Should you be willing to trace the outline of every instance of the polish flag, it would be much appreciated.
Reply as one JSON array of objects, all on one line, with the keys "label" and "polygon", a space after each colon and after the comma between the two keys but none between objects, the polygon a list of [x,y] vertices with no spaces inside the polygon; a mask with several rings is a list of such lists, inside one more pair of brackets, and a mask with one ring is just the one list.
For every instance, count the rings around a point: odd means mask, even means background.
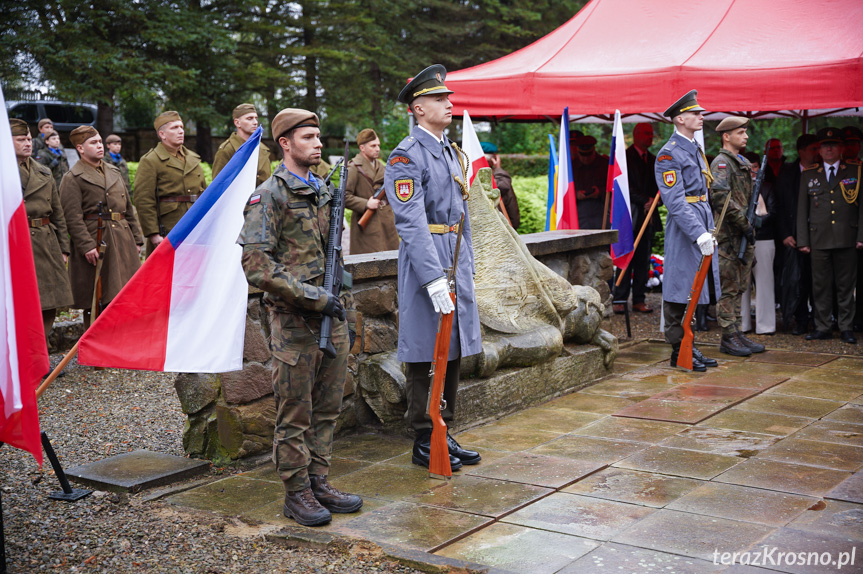
[{"label": "polish flag", "polygon": [[[482,149],[480,141],[476,133],[468,112],[465,109],[463,117],[463,125],[462,130],[463,134],[462,147],[463,150],[470,160],[470,168],[471,172],[469,178],[468,187],[470,187],[476,175],[481,168],[491,168]],[[493,188],[498,188],[493,178],[492,183]]]},{"label": "polish flag", "polygon": [[85,365],[157,371],[215,373],[242,369],[248,285],[241,265],[242,247],[236,243],[244,222],[243,214],[245,203],[256,200],[254,195],[259,145],[262,131],[260,126],[234,155],[225,167],[83,336],[79,339],[78,362]]},{"label": "polish flag", "polygon": [[613,264],[620,269],[625,269],[629,264],[634,252],[634,238],[625,148],[624,138],[619,110],[616,110],[612,136],[611,151],[609,159],[608,184],[608,192],[612,193],[611,202],[611,229],[618,231],[618,241],[611,246],[611,253]]},{"label": "polish flag", "polygon": [[2,326],[4,343],[0,360],[0,442],[31,452],[41,467],[42,453],[38,413],[35,394],[37,383],[50,370],[28,224],[24,204],[18,167],[4,97],[0,88],[0,276],[0,322]]}]

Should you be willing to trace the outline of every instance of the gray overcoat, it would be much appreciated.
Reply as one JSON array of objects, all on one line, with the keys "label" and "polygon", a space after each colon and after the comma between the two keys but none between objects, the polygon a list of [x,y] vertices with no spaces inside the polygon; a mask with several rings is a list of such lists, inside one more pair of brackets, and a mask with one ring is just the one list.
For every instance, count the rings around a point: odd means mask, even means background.
[{"label": "gray overcoat", "polygon": [[400,237],[398,265],[399,330],[398,359],[404,362],[432,362],[438,321],[438,316],[424,286],[445,275],[445,269],[451,266],[457,237],[457,233],[431,234],[428,224],[456,225],[464,213],[465,223],[456,277],[456,312],[448,360],[479,353],[481,349],[480,325],[474,290],[475,266],[467,204],[453,176],[464,179],[456,154],[445,137],[446,148],[428,132],[417,126],[391,153],[387,162],[384,184],[387,197],[395,216],[395,224]]},{"label": "gray overcoat", "polygon": [[[696,241],[700,235],[713,229],[714,221],[709,201],[687,202],[685,196],[708,196],[706,177],[701,171],[708,168],[695,143],[675,131],[658,153],[654,169],[662,200],[668,211],[665,233],[665,251],[663,285],[663,301],[686,304],[702,257]],[[720,295],[720,288],[717,252],[713,253],[712,266],[717,301]],[[709,304],[709,284],[705,281],[698,303]]]}]

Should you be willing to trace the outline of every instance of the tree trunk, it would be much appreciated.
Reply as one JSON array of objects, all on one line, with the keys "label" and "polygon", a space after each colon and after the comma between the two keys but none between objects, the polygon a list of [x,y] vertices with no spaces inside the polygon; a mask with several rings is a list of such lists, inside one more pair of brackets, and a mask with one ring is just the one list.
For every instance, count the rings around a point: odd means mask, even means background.
[{"label": "tree trunk", "polygon": [[[114,112],[113,103],[106,103],[102,101],[97,101],[97,111],[96,128],[103,138],[107,138],[114,130]],[[112,102],[113,98],[111,98],[107,101]]]},{"label": "tree trunk", "polygon": [[208,123],[201,121],[196,122],[197,131],[195,151],[201,158],[202,161],[212,165],[214,156],[212,147],[212,141],[211,128]]}]

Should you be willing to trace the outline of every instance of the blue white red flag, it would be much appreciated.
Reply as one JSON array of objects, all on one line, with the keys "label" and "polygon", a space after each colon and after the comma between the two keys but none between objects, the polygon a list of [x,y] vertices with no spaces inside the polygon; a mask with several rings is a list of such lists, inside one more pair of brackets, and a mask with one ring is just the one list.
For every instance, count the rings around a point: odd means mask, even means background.
[{"label": "blue white red flag", "polygon": [[611,253],[613,264],[617,267],[623,269],[627,267],[633,255],[634,247],[634,237],[624,138],[619,110],[616,109],[609,162],[609,190],[612,194],[611,201],[611,229],[618,230],[618,241],[611,246]]},{"label": "blue white red flag", "polygon": [[4,97],[0,88],[0,326],[3,342],[0,346],[0,442],[31,452],[41,467],[42,453],[38,413],[35,392],[38,381],[50,370],[28,222],[24,205],[21,182]]},{"label": "blue white red flag", "polygon": [[260,126],[234,155],[201,196],[148,258],[145,263],[79,340],[78,363],[87,365],[144,370],[180,372],[222,372],[242,369],[248,286],[241,264],[242,247],[236,243],[243,225],[244,206],[254,192],[261,130]]},{"label": "blue white red flag", "polygon": [[556,227],[556,219],[554,210],[556,204],[557,174],[559,167],[557,152],[553,134],[548,134],[549,140],[549,158],[547,206],[547,214],[545,226],[545,232]]},{"label": "blue white red flag", "polygon": [[565,107],[562,117],[559,138],[558,164],[554,212],[554,226],[550,229],[579,229],[578,221],[575,191],[569,142],[569,118],[568,107]]}]

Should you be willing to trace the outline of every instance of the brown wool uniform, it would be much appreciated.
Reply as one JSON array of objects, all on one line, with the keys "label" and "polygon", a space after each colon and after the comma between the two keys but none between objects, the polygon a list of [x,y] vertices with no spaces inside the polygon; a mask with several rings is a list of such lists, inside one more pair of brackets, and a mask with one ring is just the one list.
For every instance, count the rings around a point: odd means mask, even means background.
[{"label": "brown wool uniform", "polygon": [[520,213],[517,198],[513,189],[511,175],[500,167],[493,170],[494,180],[500,192],[501,209],[505,209],[512,227],[517,230],[520,224]]},{"label": "brown wool uniform", "polygon": [[371,162],[361,154],[357,154],[348,164],[345,197],[345,208],[352,210],[350,234],[350,254],[359,254],[398,249],[399,240],[395,225],[393,210],[384,194],[380,196],[380,206],[369,220],[364,230],[359,227],[358,222],[365,212],[367,201],[383,185],[385,170],[384,164],[377,160]]},{"label": "brown wool uniform", "polygon": [[72,305],[73,300],[68,276],[62,254],[70,254],[70,242],[59,194],[50,170],[30,158],[18,165],[26,213],[30,230],[30,234],[41,305],[44,311]]},{"label": "brown wool uniform", "polygon": [[120,172],[117,168],[103,161],[99,170],[81,160],[64,176],[60,189],[60,197],[73,249],[68,263],[75,308],[90,309],[94,290],[96,267],[85,260],[85,253],[98,247],[96,240],[98,220],[94,219],[99,213],[98,203],[103,201],[103,213],[108,218],[104,222],[103,240],[107,244],[102,271],[102,304],[107,306],[141,265],[136,245],[143,245],[143,239],[140,228],[133,214],[131,202]]},{"label": "brown wool uniform", "polygon": [[[215,178],[242,145],[245,143],[235,131],[227,140],[220,145],[216,153],[212,167],[212,175]],[[256,187],[259,186],[271,176],[270,150],[262,141],[259,145],[259,150],[258,163],[256,177]]]},{"label": "brown wool uniform", "polygon": [[851,331],[854,315],[854,292],[857,270],[856,242],[863,242],[863,210],[859,209],[860,197],[861,165],[858,160],[842,160],[832,183],[828,183],[825,168],[819,165],[802,171],[798,198],[797,247],[810,247],[811,254],[815,325],[817,330],[827,333],[831,332],[831,322],[833,294],[835,289],[838,305],[838,323],[840,331]]},{"label": "brown wool uniform", "polygon": [[[144,238],[159,233],[159,212],[161,216],[161,222],[167,233],[171,230],[185,213],[191,208],[193,202],[207,187],[199,156],[184,146],[180,147],[177,156],[171,155],[167,148],[160,142],[156,147],[148,152],[141,158],[135,178],[135,204]],[[155,247],[151,242],[147,240],[147,254],[151,253]]]}]

